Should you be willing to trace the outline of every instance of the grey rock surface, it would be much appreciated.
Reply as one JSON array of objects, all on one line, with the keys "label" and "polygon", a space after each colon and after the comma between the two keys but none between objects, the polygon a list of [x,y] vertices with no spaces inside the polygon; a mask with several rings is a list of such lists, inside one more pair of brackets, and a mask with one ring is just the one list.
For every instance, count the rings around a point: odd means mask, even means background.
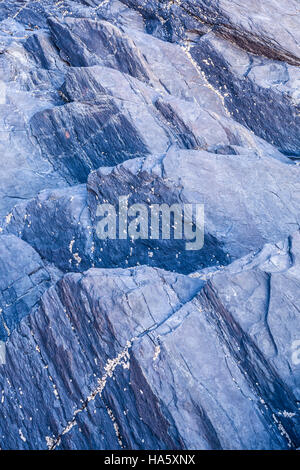
[{"label": "grey rock surface", "polygon": [[207,78],[213,87],[219,89],[224,98],[224,104],[234,119],[251,129],[257,135],[276,146],[282,152],[291,157],[299,157],[299,81],[300,77],[299,66],[293,66],[281,61],[277,61],[255,55],[240,49],[212,33],[208,33],[196,41],[192,38],[188,45],[191,54],[195,61],[200,64]]},{"label": "grey rock surface", "polygon": [[60,277],[59,271],[52,266],[45,264],[32,247],[13,235],[0,235],[0,242],[0,313],[1,317],[0,330],[0,340],[2,341],[7,339],[23,317],[27,315],[38,302],[43,293]]},{"label": "grey rock surface", "polygon": [[194,30],[201,34],[205,33],[212,29],[220,36],[236,44],[241,48],[261,56],[282,60],[293,65],[299,65],[300,56],[299,51],[299,30],[298,5],[297,1],[286,1],[268,0],[262,3],[256,0],[249,2],[243,2],[224,0],[199,0],[175,1],[122,0],[122,2],[140,11],[146,19],[149,29],[158,30],[162,36],[174,40],[185,31]]},{"label": "grey rock surface", "polygon": [[[299,314],[300,250],[299,219],[300,91],[299,6],[296,0],[237,1],[219,0],[116,0],[12,1],[0,2],[0,419],[0,449],[296,449],[300,447],[300,329]],[[100,239],[97,234],[99,204],[111,204],[117,211],[120,196],[128,196],[128,204],[202,204],[204,208],[204,244],[201,250],[186,250],[186,239]]]},{"label": "grey rock surface", "polygon": [[[260,449],[292,448],[299,445],[298,408],[300,374],[291,360],[291,352],[285,345],[299,336],[299,325],[296,321],[297,310],[289,303],[298,300],[291,292],[299,292],[299,232],[285,242],[265,247],[256,257],[252,255],[215,274],[196,273],[189,277],[147,267],[114,270],[92,269],[82,274],[68,274],[42,297],[40,306],[23,320],[11,336],[7,348],[7,364],[2,366],[1,383],[3,405],[1,409],[1,447],[67,449],[78,448],[119,448],[123,449],[148,448],[237,448]],[[277,284],[288,289],[279,303],[276,297]],[[282,334],[284,318],[281,311],[289,311],[289,321]],[[9,436],[2,426],[13,416]],[[22,363],[22,374],[19,358],[26,351],[26,364]],[[269,292],[268,279],[272,284],[275,294]]]},{"label": "grey rock surface", "polygon": [[[35,199],[17,206],[12,212],[8,222],[3,220],[3,233],[11,233],[22,238],[33,246],[41,256],[64,271],[86,269],[91,266],[102,267],[123,267],[146,264],[184,273],[188,273],[214,265],[223,265],[252,251],[261,249],[268,241],[276,242],[295,230],[299,225],[299,168],[268,156],[266,152],[260,155],[253,151],[240,154],[226,155],[194,150],[182,150],[172,147],[163,157],[150,156],[144,159],[134,159],[112,168],[105,167],[91,173],[88,180],[87,189],[84,184],[67,189],[41,192]],[[129,195],[128,207],[135,203],[154,204],[205,204],[205,242],[203,250],[189,251],[185,250],[185,240],[153,240],[149,239],[135,240],[100,240],[96,234],[98,205],[105,202],[113,205],[118,210],[119,196]]]}]

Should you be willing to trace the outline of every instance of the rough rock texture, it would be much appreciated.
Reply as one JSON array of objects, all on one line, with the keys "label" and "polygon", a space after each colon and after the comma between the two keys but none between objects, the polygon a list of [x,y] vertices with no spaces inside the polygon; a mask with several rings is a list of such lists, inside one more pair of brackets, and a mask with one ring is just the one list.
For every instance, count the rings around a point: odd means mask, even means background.
[{"label": "rough rock texture", "polygon": [[15,327],[23,317],[27,315],[39,300],[41,296],[59,276],[58,270],[46,265],[32,247],[13,235],[2,235],[0,238],[0,287],[1,291],[0,298],[0,312],[1,316],[0,331],[0,339],[3,340],[8,338]]},{"label": "rough rock texture", "polygon": [[[134,159],[113,168],[102,168],[90,174],[86,188],[82,185],[63,190],[41,192],[35,199],[17,206],[12,212],[8,223],[4,222],[2,231],[20,236],[34,247],[40,255],[64,271],[72,269],[81,270],[91,266],[103,267],[148,264],[184,273],[188,273],[213,265],[223,265],[253,250],[258,250],[268,241],[276,242],[295,230],[299,225],[299,201],[300,191],[298,166],[288,165],[264,154],[260,156],[254,152],[235,155],[227,155],[191,150],[178,150],[172,147],[163,158],[151,156],[145,159]],[[98,204],[105,202],[118,206],[119,196],[130,194],[128,205],[138,202],[148,204],[199,203],[205,206],[205,249],[194,251],[185,251],[185,240],[137,240],[133,243],[129,240],[99,240],[95,231],[98,219],[96,213]]]},{"label": "rough rock texture", "polygon": [[[300,154],[300,27],[299,6],[297,0],[237,1],[221,0],[120,0],[10,1],[0,2],[0,381],[0,449],[292,449],[300,447],[300,323],[299,319],[300,247],[300,186],[298,161]],[[96,232],[99,202],[118,206],[120,196],[126,196],[131,204],[203,204],[205,213],[204,244],[201,250],[187,251],[185,239],[100,240]]]},{"label": "rough rock texture", "polygon": [[[293,238],[277,245],[269,245],[256,256],[249,256],[217,274],[199,274],[189,277],[148,267],[108,270],[92,269],[82,274],[69,274],[43,295],[40,306],[24,319],[13,333],[7,347],[7,363],[2,369],[1,448],[101,448],[203,448],[207,449],[232,448],[291,448],[299,445],[299,428],[297,420],[300,381],[287,344],[300,335],[297,305],[300,274],[298,260],[300,249],[299,231]],[[20,354],[26,354],[26,363],[20,362]],[[284,298],[278,296],[278,289],[285,291]],[[158,303],[152,292],[160,298]]]},{"label": "rough rock texture", "polygon": [[[156,29],[169,33],[169,38],[181,37],[185,30],[191,31],[195,30],[199,33],[205,33],[211,29],[218,35],[236,44],[240,47],[255,54],[285,61],[294,65],[299,65],[300,58],[299,47],[300,34],[299,33],[298,4],[296,0],[289,1],[267,0],[263,4],[256,0],[247,3],[225,0],[188,0],[184,2],[180,0],[165,0],[161,1],[153,0],[122,0],[122,2],[142,12],[151,28],[151,22],[156,24]],[[183,27],[179,26],[180,22]]]}]

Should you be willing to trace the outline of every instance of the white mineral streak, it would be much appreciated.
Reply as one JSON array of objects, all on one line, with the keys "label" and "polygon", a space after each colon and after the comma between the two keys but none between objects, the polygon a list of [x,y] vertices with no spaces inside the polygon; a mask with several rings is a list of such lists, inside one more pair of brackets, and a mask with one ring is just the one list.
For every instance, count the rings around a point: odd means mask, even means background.
[{"label": "white mineral streak", "polygon": [[160,350],[160,345],[157,345],[155,349],[154,357],[153,358],[154,363],[159,357],[161,349]]},{"label": "white mineral streak", "polygon": [[[98,378],[98,385],[90,394],[86,399],[83,406],[75,411],[72,418],[65,427],[57,438],[51,438],[47,436],[46,439],[47,445],[49,450],[53,450],[60,444],[62,436],[68,433],[77,425],[76,416],[80,413],[85,410],[90,402],[95,399],[97,395],[101,396],[104,389],[109,378],[112,377],[117,366],[121,366],[125,369],[129,369],[129,362],[130,356],[129,351],[132,347],[133,343],[137,338],[135,337],[128,341],[127,342],[125,348],[114,358],[108,360],[104,368],[105,374],[100,378]],[[116,424],[114,420],[114,428],[117,433],[118,429],[117,422]],[[117,434],[119,443],[122,442],[118,434]]]}]

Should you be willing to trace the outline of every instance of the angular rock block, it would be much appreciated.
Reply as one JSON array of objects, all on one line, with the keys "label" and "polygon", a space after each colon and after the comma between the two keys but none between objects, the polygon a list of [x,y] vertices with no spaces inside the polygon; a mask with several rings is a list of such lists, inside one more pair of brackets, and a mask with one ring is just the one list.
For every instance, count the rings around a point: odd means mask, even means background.
[{"label": "angular rock block", "polygon": [[0,235],[0,313],[1,317],[0,328],[0,341],[7,340],[23,317],[30,313],[33,308],[38,302],[43,294],[57,279],[58,271],[49,266],[47,266],[33,248],[20,239],[12,235]]},{"label": "angular rock block", "polygon": [[[284,340],[292,341],[300,332],[295,322],[298,311],[290,303],[297,300],[292,294],[291,278],[296,287],[299,282],[299,232],[294,237],[280,244],[267,246],[256,256],[250,255],[222,271],[208,276],[202,273],[189,277],[147,267],[127,269],[92,269],[83,274],[69,274],[43,295],[40,308],[24,319],[13,333],[7,346],[7,362],[0,377],[3,400],[0,414],[7,417],[5,429],[1,426],[1,448],[99,449],[149,449],[215,449],[226,448],[265,449],[294,448],[299,446],[298,406],[300,378]],[[287,286],[286,296],[278,303],[277,296],[283,286]],[[16,414],[15,402],[22,403],[22,410]],[[6,435],[5,430],[11,416],[10,433]],[[288,308],[289,318],[281,317]],[[282,336],[284,322],[287,339]],[[31,420],[23,418],[24,409]],[[267,282],[272,284],[271,294]]]},{"label": "angular rock block", "polygon": [[[242,2],[223,0],[160,1],[156,0],[122,0],[0,1],[0,428],[0,449],[300,449],[299,401],[300,397],[299,256],[300,252],[299,217],[299,123],[300,71],[298,2],[273,0]],[[172,211],[174,207],[198,207],[197,231],[192,233],[191,219],[183,225]],[[170,233],[158,224],[153,232],[152,208],[168,210]],[[115,237],[102,236],[106,226]],[[126,213],[120,225],[120,205]]]}]

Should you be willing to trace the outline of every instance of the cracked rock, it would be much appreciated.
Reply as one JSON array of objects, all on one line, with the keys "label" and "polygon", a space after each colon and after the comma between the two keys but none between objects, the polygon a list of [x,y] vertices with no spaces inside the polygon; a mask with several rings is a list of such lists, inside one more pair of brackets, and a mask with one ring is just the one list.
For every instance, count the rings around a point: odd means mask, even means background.
[{"label": "cracked rock", "polygon": [[[221,0],[64,0],[0,1],[0,443],[0,449],[102,449],[107,450],[150,449],[300,449],[300,333],[299,310],[300,255],[299,214],[300,97],[299,6],[296,0],[237,1]],[[199,215],[193,241],[189,224],[170,218],[170,237],[161,226],[152,238],[151,209],[163,205],[198,206]],[[106,204],[106,216],[117,214],[125,197],[127,208],[139,210],[139,239],[116,219],[115,237],[101,237],[101,204]],[[179,224],[184,227],[184,236],[176,237]]]}]

